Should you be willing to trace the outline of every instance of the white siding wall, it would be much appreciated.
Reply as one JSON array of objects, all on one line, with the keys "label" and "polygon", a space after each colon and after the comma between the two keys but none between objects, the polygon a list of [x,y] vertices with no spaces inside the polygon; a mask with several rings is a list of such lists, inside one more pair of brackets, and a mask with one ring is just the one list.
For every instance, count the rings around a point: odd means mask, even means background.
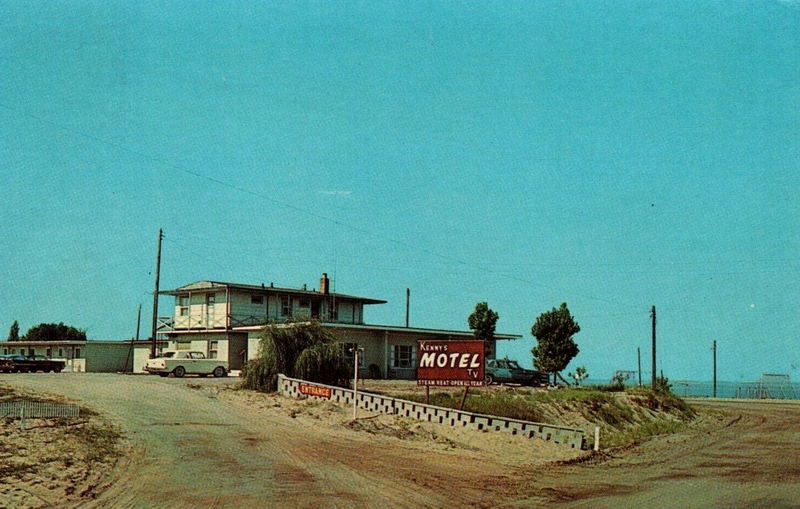
[{"label": "white siding wall", "polygon": [[150,355],[150,347],[140,347],[138,348],[134,348],[133,361],[132,371],[135,373],[144,373],[144,367]]},{"label": "white siding wall", "polygon": [[[201,327],[214,328],[224,328],[226,323],[227,305],[224,291],[218,291],[214,292],[204,292],[192,293],[188,308],[188,315],[181,315],[181,297],[176,297],[174,319],[175,317],[175,328],[197,328]],[[214,294],[215,298],[215,303],[211,306],[206,305],[208,294]]]},{"label": "white siding wall", "polygon": [[249,332],[247,339],[247,361],[252,360],[258,357],[258,350],[261,332],[257,331],[255,332]]},{"label": "white siding wall", "polygon": [[232,317],[231,326],[253,325],[255,324],[264,323],[267,317],[267,312],[268,300],[267,296],[260,296],[262,300],[262,304],[253,303],[253,297],[259,297],[259,296],[246,293],[234,292],[230,293],[231,305],[230,310]]},{"label": "white siding wall", "polygon": [[268,319],[276,321],[280,319],[280,300],[278,296],[274,295],[270,295],[268,301]]}]

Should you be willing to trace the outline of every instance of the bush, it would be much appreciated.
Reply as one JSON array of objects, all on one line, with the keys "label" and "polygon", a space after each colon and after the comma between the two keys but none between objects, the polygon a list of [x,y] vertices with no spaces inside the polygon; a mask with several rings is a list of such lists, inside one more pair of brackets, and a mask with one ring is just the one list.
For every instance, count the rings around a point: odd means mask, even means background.
[{"label": "bush", "polygon": [[668,378],[662,375],[656,378],[655,392],[663,393],[670,393],[671,391],[672,384],[670,384]]},{"label": "bush", "polygon": [[292,377],[300,377],[310,381],[335,384],[347,378],[348,366],[336,336],[315,322],[297,322],[284,324],[271,324],[265,327],[261,335],[258,358],[246,363],[242,375],[244,388],[268,392],[277,391],[277,377],[279,373]]},{"label": "bush", "polygon": [[318,343],[301,351],[295,364],[294,377],[329,385],[339,385],[348,379],[350,372],[350,367],[342,354],[342,346],[338,343]]}]

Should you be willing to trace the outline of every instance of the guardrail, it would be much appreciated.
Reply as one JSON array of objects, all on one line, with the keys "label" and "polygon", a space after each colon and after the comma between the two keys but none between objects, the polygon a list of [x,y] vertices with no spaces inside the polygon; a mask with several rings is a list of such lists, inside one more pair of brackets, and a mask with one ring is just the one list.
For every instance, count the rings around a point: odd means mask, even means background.
[{"label": "guardrail", "polygon": [[[537,438],[580,449],[585,445],[584,431],[580,429],[468,412],[359,391],[356,400],[357,406],[366,410],[379,413],[391,414],[457,427],[490,432],[505,432],[529,438]],[[327,400],[346,405],[353,405],[353,390],[295,379],[278,374],[278,392],[283,395],[298,398],[307,397],[320,400]],[[308,390],[308,386],[321,388],[325,390]],[[304,392],[301,392],[301,384],[305,385]]]}]

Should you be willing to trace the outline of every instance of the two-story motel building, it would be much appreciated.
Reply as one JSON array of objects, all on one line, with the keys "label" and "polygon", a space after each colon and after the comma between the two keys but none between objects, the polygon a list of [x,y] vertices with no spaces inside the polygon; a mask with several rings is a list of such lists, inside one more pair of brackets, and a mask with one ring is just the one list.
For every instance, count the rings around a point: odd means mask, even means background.
[{"label": "two-story motel building", "polygon": [[[363,376],[414,379],[416,366],[416,346],[418,340],[440,340],[473,339],[473,332],[396,326],[365,324],[364,317],[364,306],[387,303],[383,300],[330,292],[330,279],[323,272],[318,290],[283,288],[272,285],[252,285],[212,281],[201,281],[159,293],[176,297],[173,317],[159,318],[159,331],[167,337],[169,348],[205,351],[207,356],[227,360],[232,370],[240,370],[244,362],[257,356],[261,331],[266,324],[291,320],[316,320],[334,332],[343,343],[354,343],[364,350],[360,367]],[[512,334],[496,334],[497,340],[514,340],[522,336]],[[490,357],[494,357],[495,343],[488,346]]]}]

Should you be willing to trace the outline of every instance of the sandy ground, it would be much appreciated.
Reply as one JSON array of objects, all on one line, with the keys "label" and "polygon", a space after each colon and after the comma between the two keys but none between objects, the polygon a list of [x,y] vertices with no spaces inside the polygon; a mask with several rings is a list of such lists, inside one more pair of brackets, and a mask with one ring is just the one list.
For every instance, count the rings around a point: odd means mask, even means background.
[{"label": "sandy ground", "polygon": [[[45,507],[64,502],[74,503],[92,498],[104,489],[108,471],[115,463],[117,454],[125,452],[125,444],[118,432],[98,415],[84,409],[81,416],[70,420],[58,419],[27,418],[23,427],[19,419],[0,419],[0,508],[12,508],[19,509]],[[60,403],[69,403],[61,399],[53,399],[26,392],[15,391],[0,387],[0,401],[13,401],[22,399]]]},{"label": "sandy ground", "polygon": [[385,416],[369,416],[351,425],[349,410],[326,404],[315,404],[227,388],[235,379],[164,379],[157,377],[92,374],[0,375],[1,383],[59,394],[89,403],[125,431],[133,451],[109,472],[109,487],[97,499],[79,504],[83,507],[480,507],[636,507],[795,507],[800,484],[797,442],[800,405],[709,404],[701,422],[684,433],[653,439],[639,446],[582,461],[578,452],[554,444],[511,436],[454,429]]}]

